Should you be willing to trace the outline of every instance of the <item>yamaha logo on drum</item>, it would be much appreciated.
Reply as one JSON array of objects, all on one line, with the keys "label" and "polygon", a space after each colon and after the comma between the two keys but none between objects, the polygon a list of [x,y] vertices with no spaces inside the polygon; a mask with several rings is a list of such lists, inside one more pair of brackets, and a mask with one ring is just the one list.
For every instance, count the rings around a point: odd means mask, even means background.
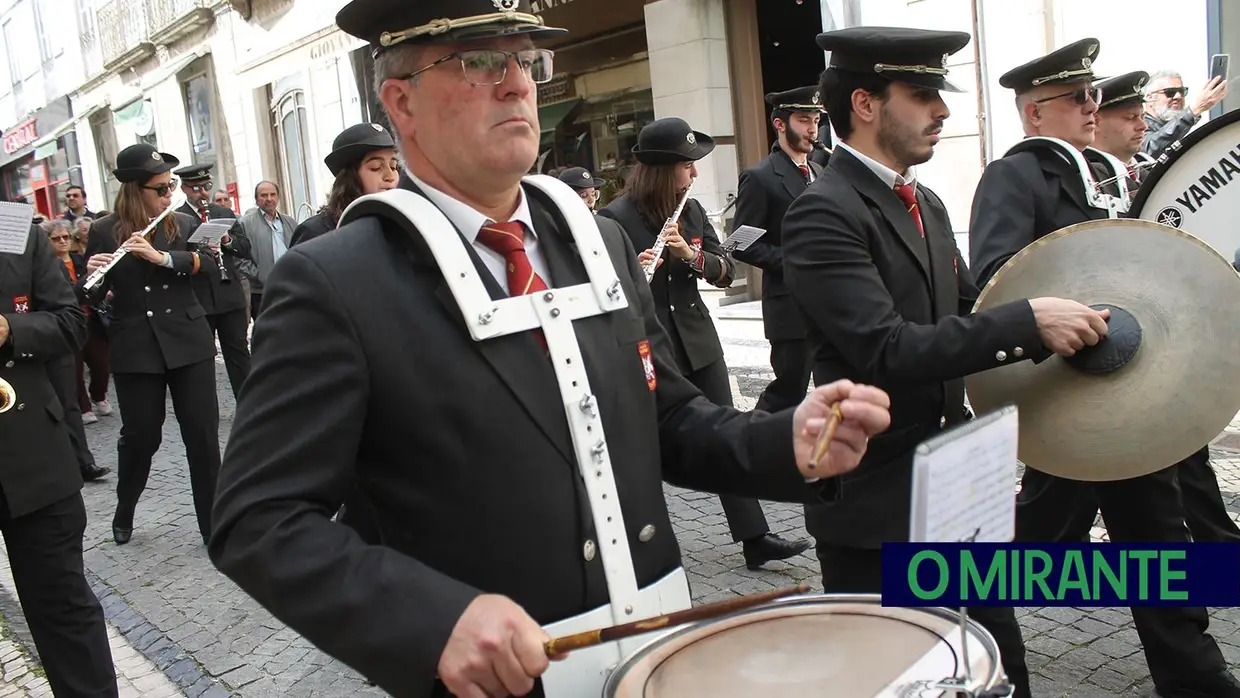
[{"label": "yamaha logo on drum", "polygon": [[1183,221],[1183,213],[1178,207],[1172,206],[1168,206],[1159,211],[1155,219],[1157,223],[1179,229]]}]

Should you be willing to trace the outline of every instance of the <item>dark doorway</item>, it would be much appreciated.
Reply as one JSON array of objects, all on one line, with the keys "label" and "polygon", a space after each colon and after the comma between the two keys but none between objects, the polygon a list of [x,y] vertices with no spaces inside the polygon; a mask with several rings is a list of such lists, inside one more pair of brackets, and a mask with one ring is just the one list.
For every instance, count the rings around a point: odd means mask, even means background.
[{"label": "dark doorway", "polygon": [[[824,68],[824,53],[815,42],[816,36],[822,32],[821,3],[813,0],[760,0],[756,6],[764,94],[783,91],[817,83]],[[768,120],[767,124],[768,140],[773,142],[777,135]]]}]

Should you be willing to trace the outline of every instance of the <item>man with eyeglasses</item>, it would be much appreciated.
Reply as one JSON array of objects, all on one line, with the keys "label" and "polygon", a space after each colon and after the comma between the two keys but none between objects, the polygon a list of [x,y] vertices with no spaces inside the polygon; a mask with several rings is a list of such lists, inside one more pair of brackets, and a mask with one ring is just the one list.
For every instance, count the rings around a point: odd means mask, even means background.
[{"label": "man with eyeglasses", "polygon": [[250,353],[247,337],[248,324],[246,314],[247,291],[243,286],[244,277],[239,270],[239,262],[250,259],[251,242],[232,210],[211,202],[212,185],[211,172],[214,164],[194,164],[174,171],[188,200],[177,210],[202,222],[223,220],[232,220],[233,224],[217,246],[210,250],[221,274],[199,274],[194,277],[193,286],[213,332],[217,336],[234,396],[238,394],[250,367]]},{"label": "man with eyeglasses", "polygon": [[67,209],[61,216],[73,223],[82,218],[93,220],[99,217],[97,213],[90,211],[87,206],[86,196],[84,188],[78,185],[71,185],[65,191],[65,201]]},{"label": "man with eyeglasses", "polygon": [[1219,76],[1212,78],[1190,108],[1185,108],[1188,90],[1183,84],[1181,75],[1173,71],[1165,70],[1152,73],[1145,89],[1144,119],[1149,127],[1142,144],[1142,152],[1153,157],[1160,155],[1167,147],[1187,134],[1202,116],[1227,96],[1228,83]]},{"label": "man with eyeglasses", "polygon": [[[970,232],[971,265],[982,288],[1015,253],[1044,236],[1071,225],[1108,217],[1108,211],[1087,205],[1086,191],[1103,173],[1088,173],[1094,181],[1084,181],[1080,170],[1049,145],[1007,155],[986,166],[974,196]],[[1180,543],[1189,541],[1174,465],[1149,475],[1113,482],[1085,482],[1056,477],[1026,466],[1017,502],[1017,540],[1030,542],[1079,541],[1079,512],[1098,504],[1111,541]],[[1100,50],[1099,41],[1087,37],[1002,74],[999,84],[1014,91],[1025,134],[1058,139],[1083,152],[1095,142],[1099,105],[1108,95],[1095,86],[1092,65]],[[1240,698],[1240,685],[1232,676],[1216,642],[1207,632],[1209,617],[1206,608],[1146,607],[1131,609],[1154,684],[1162,698],[1186,698],[1205,695],[1223,698]]]},{"label": "man with eyeglasses", "polygon": [[[282,621],[395,696],[597,696],[621,649],[614,643],[576,653],[550,669],[544,643],[552,636],[648,617],[689,606],[689,591],[663,492],[664,479],[691,488],[792,502],[834,499],[838,474],[855,468],[868,442],[890,419],[884,392],[843,381],[819,388],[793,411],[745,413],[711,404],[679,374],[637,256],[617,222],[590,215],[570,189],[549,176],[523,180],[540,154],[536,88],[552,77],[551,51],[534,48],[533,39],[561,34],[532,12],[529,0],[354,0],[336,15],[338,27],[373,47],[378,92],[399,145],[408,176],[334,233],[292,247],[280,260],[265,283],[263,322],[255,324],[253,369],[239,404],[220,478],[209,552],[214,563]],[[384,545],[373,546],[329,519],[355,488],[371,501]],[[824,460],[810,465],[814,445],[835,400],[846,416]]]}]

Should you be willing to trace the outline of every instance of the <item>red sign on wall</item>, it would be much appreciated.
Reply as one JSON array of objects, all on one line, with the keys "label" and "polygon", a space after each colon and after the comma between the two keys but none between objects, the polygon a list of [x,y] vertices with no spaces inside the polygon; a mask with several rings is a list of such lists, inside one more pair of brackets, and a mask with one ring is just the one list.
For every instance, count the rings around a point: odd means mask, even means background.
[{"label": "red sign on wall", "polygon": [[3,147],[5,152],[10,155],[34,142],[38,138],[35,119],[30,119],[3,133]]}]

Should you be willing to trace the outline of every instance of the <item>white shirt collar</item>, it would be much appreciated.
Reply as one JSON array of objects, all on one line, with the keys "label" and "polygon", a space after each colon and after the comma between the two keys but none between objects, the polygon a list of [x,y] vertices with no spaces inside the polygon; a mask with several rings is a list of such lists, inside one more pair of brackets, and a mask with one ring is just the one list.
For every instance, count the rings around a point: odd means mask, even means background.
[{"label": "white shirt collar", "polygon": [[851,154],[863,163],[885,183],[890,190],[901,184],[907,184],[916,186],[916,175],[915,168],[910,167],[907,176],[903,176],[888,167],[841,141],[837,145]]},{"label": "white shirt collar", "polygon": [[[439,208],[460,232],[469,244],[473,245],[482,227],[495,221],[470,206],[435,188],[419,178],[411,172],[407,171],[411,179],[435,206]],[[519,188],[519,204],[510,220],[520,222],[525,225],[527,235],[536,236],[528,201],[522,188]]]}]

